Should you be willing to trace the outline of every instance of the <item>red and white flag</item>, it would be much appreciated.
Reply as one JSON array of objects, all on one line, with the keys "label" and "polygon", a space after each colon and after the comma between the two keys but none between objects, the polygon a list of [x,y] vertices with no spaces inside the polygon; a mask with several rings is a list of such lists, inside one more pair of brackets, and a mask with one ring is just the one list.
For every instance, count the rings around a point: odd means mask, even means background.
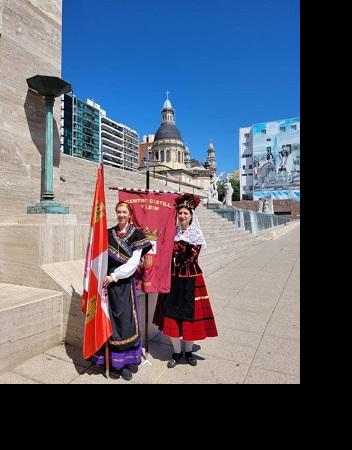
[{"label": "red and white flag", "polygon": [[82,302],[82,312],[86,315],[84,331],[83,346],[83,357],[87,359],[103,346],[112,334],[112,327],[109,312],[107,291],[103,286],[104,277],[107,275],[108,259],[108,239],[107,228],[106,207],[104,185],[103,163],[99,163],[96,186],[91,218],[91,224],[86,256]]}]

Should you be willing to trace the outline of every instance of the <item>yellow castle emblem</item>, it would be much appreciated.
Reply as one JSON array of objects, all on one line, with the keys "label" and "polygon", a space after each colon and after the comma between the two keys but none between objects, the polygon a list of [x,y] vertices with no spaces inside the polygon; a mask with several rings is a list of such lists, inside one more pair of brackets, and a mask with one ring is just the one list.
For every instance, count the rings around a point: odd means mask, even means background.
[{"label": "yellow castle emblem", "polygon": [[161,233],[156,229],[155,230],[151,230],[148,226],[146,226],[142,228],[143,233],[145,234],[148,240],[155,241],[157,240],[158,236],[160,236]]}]

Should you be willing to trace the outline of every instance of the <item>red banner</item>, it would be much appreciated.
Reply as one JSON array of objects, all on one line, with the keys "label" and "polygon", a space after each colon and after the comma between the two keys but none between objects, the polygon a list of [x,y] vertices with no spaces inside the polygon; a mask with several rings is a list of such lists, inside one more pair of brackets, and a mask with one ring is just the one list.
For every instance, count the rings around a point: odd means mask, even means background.
[{"label": "red banner", "polygon": [[104,187],[103,164],[99,164],[93,205],[91,219],[91,226],[87,249],[85,266],[83,296],[82,297],[82,310],[86,316],[83,343],[83,357],[86,359],[92,356],[109,338],[112,334],[112,327],[109,315],[106,289],[103,289],[103,281],[107,273],[108,257],[108,242],[107,229],[106,208]]},{"label": "red banner", "polygon": [[142,230],[153,245],[152,249],[143,257],[143,268],[141,272],[136,273],[137,289],[147,293],[167,293],[170,291],[171,275],[171,262],[176,225],[176,206],[175,201],[179,196],[174,194],[152,193],[139,193],[124,191],[119,191],[119,200],[128,202],[133,207],[133,224]]}]

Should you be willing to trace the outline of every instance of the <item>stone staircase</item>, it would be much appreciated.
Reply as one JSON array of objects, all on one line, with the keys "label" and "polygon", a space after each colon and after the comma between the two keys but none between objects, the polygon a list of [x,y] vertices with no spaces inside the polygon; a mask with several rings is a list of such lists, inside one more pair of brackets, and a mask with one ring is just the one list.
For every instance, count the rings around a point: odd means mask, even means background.
[{"label": "stone staircase", "polygon": [[236,259],[245,251],[252,246],[260,244],[263,241],[249,232],[239,228],[210,209],[209,210],[202,205],[199,205],[196,211],[205,239],[207,243],[207,247],[201,250],[199,261],[200,265],[206,276],[211,274],[221,269],[224,265],[228,264]]}]

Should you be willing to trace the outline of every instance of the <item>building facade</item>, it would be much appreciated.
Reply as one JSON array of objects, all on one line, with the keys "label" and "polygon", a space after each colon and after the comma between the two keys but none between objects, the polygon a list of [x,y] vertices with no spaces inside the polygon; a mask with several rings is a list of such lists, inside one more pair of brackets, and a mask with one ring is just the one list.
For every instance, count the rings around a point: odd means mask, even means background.
[{"label": "building facade", "polygon": [[174,110],[168,97],[164,104],[161,112],[162,116],[162,122],[159,128],[155,134],[152,150],[152,159],[155,163],[159,163],[168,167],[171,169],[186,169],[187,152],[180,133],[175,124],[174,117]]},{"label": "building facade", "polygon": [[152,145],[154,141],[154,137],[156,137],[152,134],[148,135],[144,135],[143,138],[143,142],[139,143],[139,167],[143,167],[145,165],[147,157],[147,153],[148,151],[149,160],[152,160]]},{"label": "building facade", "polygon": [[76,96],[70,93],[64,95],[61,104],[61,151],[66,154],[98,162],[100,155],[100,112],[93,106],[78,99]]},{"label": "building facade", "polygon": [[207,152],[207,159],[204,165],[205,168],[210,170],[216,173],[216,167],[217,169],[215,151],[214,144],[211,142],[210,141],[209,146]]},{"label": "building facade", "polygon": [[109,118],[103,112],[101,115],[101,140],[103,152],[103,160],[105,164],[125,170],[132,171],[137,171],[138,167],[138,136],[137,132],[128,127]]},{"label": "building facade", "polygon": [[268,196],[281,200],[290,199],[300,201],[300,117],[293,118],[255,124],[250,127],[241,128],[239,134],[240,187],[241,185],[240,195],[242,200],[257,200],[261,197]]},{"label": "building facade", "polygon": [[180,132],[175,125],[174,116],[174,110],[168,96],[161,111],[162,117],[162,122],[155,135],[145,135],[143,141],[139,146],[140,163],[139,170],[143,171],[146,170],[146,155],[149,151],[150,159],[150,169],[154,175],[157,173],[166,179],[171,179],[201,188],[208,192],[211,178],[216,172],[216,158],[214,145],[210,143],[208,148],[206,161],[203,165],[200,161],[191,158],[190,150],[184,143]]},{"label": "building facade", "polygon": [[125,125],[110,119],[100,105],[89,99],[85,102],[81,101],[74,95],[70,93],[63,96],[61,104],[61,151],[66,154],[98,162],[100,157],[100,152],[102,148],[104,164],[130,171],[137,171],[138,167],[138,133]]}]

